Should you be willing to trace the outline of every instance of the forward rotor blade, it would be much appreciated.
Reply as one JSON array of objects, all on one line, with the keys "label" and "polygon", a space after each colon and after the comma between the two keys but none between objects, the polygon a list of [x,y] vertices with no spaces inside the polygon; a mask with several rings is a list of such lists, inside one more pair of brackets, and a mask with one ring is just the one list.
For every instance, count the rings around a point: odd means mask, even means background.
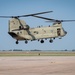
[{"label": "forward rotor blade", "polygon": [[13,16],[0,16],[0,18],[13,18]]},{"label": "forward rotor blade", "polygon": [[75,20],[60,20],[60,22],[71,22],[75,21]]},{"label": "forward rotor blade", "polygon": [[35,17],[47,20],[51,20],[55,21],[55,19],[52,19],[39,16],[33,15],[31,16]]},{"label": "forward rotor blade", "polygon": [[59,20],[48,18],[39,16],[33,15],[31,16],[43,19],[48,20],[49,23],[49,21],[52,22],[71,22],[75,21],[75,20]]},{"label": "forward rotor blade", "polygon": [[45,22],[74,22],[75,20],[54,20],[56,21],[52,20],[49,20]]}]

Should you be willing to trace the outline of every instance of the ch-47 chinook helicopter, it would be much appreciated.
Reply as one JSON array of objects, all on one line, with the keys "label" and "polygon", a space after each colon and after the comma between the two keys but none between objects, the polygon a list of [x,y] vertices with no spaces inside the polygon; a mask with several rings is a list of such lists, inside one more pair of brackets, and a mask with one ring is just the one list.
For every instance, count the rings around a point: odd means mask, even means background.
[{"label": "ch-47 chinook helicopter", "polygon": [[[35,41],[33,40],[37,40],[41,42],[42,43],[44,43],[44,40],[42,39],[50,39],[49,42],[52,43],[53,41],[53,39],[57,38],[61,37],[60,38],[65,36],[67,33],[62,26],[62,22],[64,22],[75,21],[75,20],[57,20],[43,17],[39,16],[36,15],[42,14],[49,13],[53,11],[46,11],[48,12],[43,12],[32,14],[17,16],[0,16],[2,18],[11,18],[9,21],[9,30],[8,31],[9,35],[11,35],[15,40],[16,38],[16,44],[20,43],[18,41],[26,40],[25,41],[26,45],[28,42],[28,40]],[[30,26],[26,24],[26,22],[18,18],[23,17],[29,17],[30,16],[35,17],[43,19],[50,21],[54,22],[53,23],[53,25],[51,26],[44,27],[30,28]]]}]

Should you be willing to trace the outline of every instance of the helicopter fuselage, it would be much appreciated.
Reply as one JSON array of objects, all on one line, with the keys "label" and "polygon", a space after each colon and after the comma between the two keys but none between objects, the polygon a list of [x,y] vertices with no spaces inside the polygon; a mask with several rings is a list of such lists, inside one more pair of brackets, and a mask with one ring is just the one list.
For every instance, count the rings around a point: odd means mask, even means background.
[{"label": "helicopter fuselage", "polygon": [[43,27],[35,28],[31,28],[28,30],[20,29],[22,30],[14,30],[11,32],[8,33],[14,38],[18,40],[35,40],[39,39],[52,38],[62,37],[66,35],[64,30],[62,29],[64,28],[58,27],[50,26],[52,27]]},{"label": "helicopter fuselage", "polygon": [[[41,27],[40,26],[36,28],[30,28],[28,25],[26,25],[26,23],[24,23],[24,21],[20,20],[20,23],[19,23],[19,21],[15,19],[13,19],[9,22],[9,32],[8,32],[13,38],[15,38],[18,42],[19,40],[26,40],[27,41],[27,40],[32,40],[33,41],[33,40],[41,40],[42,39],[43,40],[43,39],[52,39],[52,38],[58,38],[58,37],[62,37],[65,36],[67,32],[63,29],[63,27],[62,27],[61,23],[59,24],[57,23],[51,26]],[[19,24],[22,24],[22,25]],[[23,25],[23,26],[22,26]],[[27,28],[28,27],[28,28]]]}]

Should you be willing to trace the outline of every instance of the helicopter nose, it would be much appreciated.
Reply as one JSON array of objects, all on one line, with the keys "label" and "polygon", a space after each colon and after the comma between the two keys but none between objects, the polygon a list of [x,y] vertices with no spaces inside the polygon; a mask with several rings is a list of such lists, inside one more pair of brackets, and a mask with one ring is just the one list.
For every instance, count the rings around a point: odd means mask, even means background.
[{"label": "helicopter nose", "polygon": [[65,34],[67,34],[67,31],[65,31]]}]

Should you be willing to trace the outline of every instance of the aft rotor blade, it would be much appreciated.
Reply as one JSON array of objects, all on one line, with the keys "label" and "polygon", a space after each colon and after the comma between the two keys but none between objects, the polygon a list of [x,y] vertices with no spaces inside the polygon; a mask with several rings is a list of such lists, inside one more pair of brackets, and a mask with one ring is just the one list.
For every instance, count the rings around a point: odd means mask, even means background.
[{"label": "aft rotor blade", "polygon": [[32,14],[24,15],[18,16],[21,17],[26,17],[36,15],[48,13],[54,12],[52,11],[47,11],[45,12],[36,13]]},{"label": "aft rotor blade", "polygon": [[18,16],[0,16],[0,18],[14,18],[25,17],[36,15],[48,13],[54,12],[52,11],[45,11],[47,12],[43,12],[31,14]]}]

